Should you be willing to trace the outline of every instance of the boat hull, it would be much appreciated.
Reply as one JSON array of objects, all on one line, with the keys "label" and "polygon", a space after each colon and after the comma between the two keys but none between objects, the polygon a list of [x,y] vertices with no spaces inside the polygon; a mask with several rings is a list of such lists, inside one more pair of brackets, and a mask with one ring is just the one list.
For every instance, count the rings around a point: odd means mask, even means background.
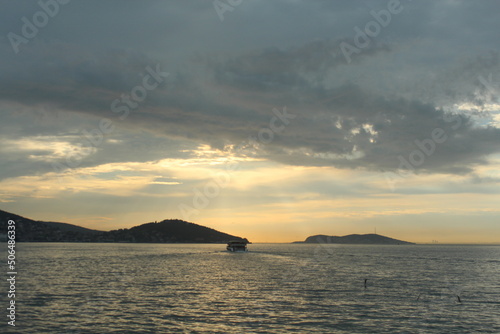
[{"label": "boat hull", "polygon": [[230,252],[246,252],[248,251],[246,247],[244,248],[237,248],[228,246],[227,249]]},{"label": "boat hull", "polygon": [[247,242],[243,241],[229,241],[227,245],[226,249],[231,252],[246,252],[247,250]]}]

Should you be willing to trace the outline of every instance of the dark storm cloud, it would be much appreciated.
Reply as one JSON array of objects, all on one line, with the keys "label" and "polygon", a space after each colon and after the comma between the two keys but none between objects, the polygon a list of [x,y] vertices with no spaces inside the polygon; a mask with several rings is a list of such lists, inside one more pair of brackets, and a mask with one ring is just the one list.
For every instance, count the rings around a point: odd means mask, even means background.
[{"label": "dark storm cloud", "polygon": [[[314,41],[302,46],[285,50],[277,48],[268,49],[226,60],[222,63],[213,63],[212,65],[217,83],[224,85],[236,86],[242,89],[265,90],[269,89],[277,91],[293,88],[311,89],[315,82],[320,84],[331,70],[338,66],[346,64],[346,60],[338,46],[343,40],[335,41]],[[390,51],[387,45],[371,45],[355,59],[356,63],[364,58],[379,52]]]},{"label": "dark storm cloud", "polygon": [[[485,2],[473,7],[468,2],[404,3],[404,12],[393,17],[391,24],[349,63],[339,48],[341,41],[353,41],[355,25],[363,28],[372,18],[369,11],[385,9],[387,2],[356,2],[333,5],[333,2],[298,2],[294,8],[285,2],[240,5],[222,25],[211,6],[197,1],[183,5],[176,2],[152,2],[143,6],[133,2],[103,4],[80,2],[67,6],[17,54],[13,53],[8,40],[4,38],[0,45],[0,97],[5,111],[15,105],[34,109],[45,108],[53,112],[74,112],[89,118],[79,127],[67,122],[76,132],[95,127],[92,123],[104,117],[112,120],[117,129],[109,138],[120,138],[120,143],[99,147],[98,154],[88,158],[82,166],[127,160],[127,153],[144,160],[174,156],[177,145],[172,145],[167,153],[152,149],[147,154],[133,148],[147,142],[147,136],[135,137],[130,133],[146,131],[149,135],[188,141],[187,146],[206,143],[221,149],[244,142],[267,126],[273,116],[272,109],[287,107],[288,112],[296,116],[282,133],[276,133],[271,143],[259,145],[258,156],[293,165],[329,165],[346,168],[367,168],[373,170],[393,170],[399,167],[399,155],[407,159],[418,147],[415,142],[432,138],[433,129],[443,129],[447,137],[416,169],[431,172],[465,173],[486,162],[489,155],[499,152],[500,131],[493,127],[477,127],[474,120],[466,115],[446,116],[443,105],[452,101],[482,105],[494,101],[478,80],[478,76],[500,73],[495,35],[498,25],[493,19],[497,2]],[[140,84],[147,67],[153,68],[158,65],[171,75],[123,120],[110,108],[113,101]],[[255,18],[259,7],[263,18],[258,26],[253,25],[252,38],[244,39],[249,33],[250,22],[232,17]],[[19,29],[20,22],[11,19],[1,24],[3,34]],[[36,7],[11,6],[10,11],[18,16],[27,15]],[[289,21],[282,8],[289,8],[289,13],[303,28],[290,24],[288,30],[280,24]],[[37,127],[31,124],[21,131],[24,136],[35,133]],[[9,161],[27,163],[19,156],[11,156]],[[57,133],[66,133],[65,124],[59,124]],[[96,12],[90,23],[82,19]],[[78,24],[66,26],[73,18]]]}]

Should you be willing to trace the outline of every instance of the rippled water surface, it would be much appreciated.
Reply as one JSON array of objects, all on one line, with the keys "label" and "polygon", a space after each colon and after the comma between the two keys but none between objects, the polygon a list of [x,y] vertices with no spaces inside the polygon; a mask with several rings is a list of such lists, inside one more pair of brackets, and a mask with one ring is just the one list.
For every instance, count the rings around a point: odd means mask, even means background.
[{"label": "rippled water surface", "polygon": [[[17,296],[17,316],[15,329],[2,325],[2,332],[17,333],[474,333],[500,333],[500,246],[374,246],[283,244],[251,244],[249,253],[231,253],[224,251],[225,245],[34,243],[20,243],[17,249],[18,267]],[[365,289],[364,278],[368,279]]]}]

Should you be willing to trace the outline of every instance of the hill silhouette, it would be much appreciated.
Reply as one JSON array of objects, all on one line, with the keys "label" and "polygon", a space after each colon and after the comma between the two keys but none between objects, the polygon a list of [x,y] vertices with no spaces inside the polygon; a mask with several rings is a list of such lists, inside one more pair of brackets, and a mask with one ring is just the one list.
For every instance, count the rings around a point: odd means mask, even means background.
[{"label": "hill silhouette", "polygon": [[22,241],[42,242],[47,241],[57,242],[70,241],[92,241],[98,235],[105,232],[86,228],[70,224],[55,222],[38,221],[23,217],[15,214],[0,210],[0,227],[1,231],[7,231],[7,224],[8,220],[14,220],[16,223],[16,241]]},{"label": "hill silhouette", "polygon": [[352,234],[350,235],[342,236],[338,236],[316,235],[307,237],[305,241],[299,242],[294,243],[321,243],[344,244],[369,244],[392,245],[404,245],[415,244],[410,242],[395,239],[377,234]]},{"label": "hill silhouette", "polygon": [[14,220],[16,223],[16,240],[22,242],[124,242],[151,243],[226,243],[231,240],[247,240],[242,238],[218,231],[214,229],[188,222],[174,219],[148,223],[126,229],[121,229],[109,231],[102,231],[90,229],[71,224],[56,222],[35,221],[15,214],[0,210],[0,229],[7,232],[7,224],[8,220]]},{"label": "hill silhouette", "polygon": [[133,227],[129,229],[124,229],[114,230],[106,233],[107,241],[119,241],[147,243],[151,242],[162,243],[226,243],[231,240],[247,240],[242,238],[218,231],[214,229],[188,222],[181,220],[172,219],[160,222],[148,223]]}]

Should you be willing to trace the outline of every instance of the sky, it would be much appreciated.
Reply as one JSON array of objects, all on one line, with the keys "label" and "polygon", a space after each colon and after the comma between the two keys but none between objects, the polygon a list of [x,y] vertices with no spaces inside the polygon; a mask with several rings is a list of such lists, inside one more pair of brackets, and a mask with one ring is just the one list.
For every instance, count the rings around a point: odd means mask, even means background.
[{"label": "sky", "polygon": [[0,209],[38,220],[61,221],[100,230],[123,228],[166,219],[182,219],[258,242],[292,242],[317,234],[336,235],[374,233],[418,243],[500,243],[500,26],[498,1],[418,1],[234,0],[144,1],[44,0],[38,1],[1,1],[0,25]]}]

